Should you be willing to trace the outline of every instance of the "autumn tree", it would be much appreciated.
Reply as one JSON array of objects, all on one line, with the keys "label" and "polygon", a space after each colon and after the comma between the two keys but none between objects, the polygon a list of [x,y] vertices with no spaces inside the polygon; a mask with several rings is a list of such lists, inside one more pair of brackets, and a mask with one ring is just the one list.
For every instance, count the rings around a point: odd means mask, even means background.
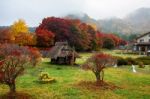
[{"label": "autumn tree", "polygon": [[15,42],[14,40],[15,44],[16,44],[24,46],[32,46],[36,45],[36,38],[34,33],[19,33],[15,38]]},{"label": "autumn tree", "polygon": [[3,28],[5,29],[0,29],[0,43],[12,43],[14,39],[12,34],[9,28]]},{"label": "autumn tree", "polygon": [[[68,41],[68,43],[72,46],[74,46],[76,50],[80,50],[80,51],[92,49],[91,46],[92,48],[91,44],[93,40],[94,42],[94,40],[93,36],[94,38],[96,33],[95,31],[92,27],[92,26],[86,24],[81,22],[80,20],[67,19],[51,17],[47,17],[49,18],[44,18],[42,21],[42,22],[39,27],[36,28],[36,32],[38,37],[38,34],[45,34],[43,33],[38,33],[40,32],[39,30],[47,31],[51,32],[55,35],[54,39],[53,37],[54,43],[60,41]],[[38,39],[39,42],[42,39]],[[41,45],[43,45],[42,43],[41,41]]]},{"label": "autumn tree", "polygon": [[54,43],[54,37],[55,37],[54,33],[45,29],[40,29],[40,28],[36,30],[36,36],[37,46],[42,47],[48,47],[53,45]]},{"label": "autumn tree", "polygon": [[[86,45],[85,49],[86,48],[89,50],[94,50],[95,45],[93,44],[97,42],[95,42],[96,36],[95,38],[96,32],[94,29],[94,28],[91,27],[91,26],[84,23],[81,23],[79,27],[80,27],[81,33],[82,36],[83,34],[84,39],[81,39],[82,43],[83,42],[83,45]],[[83,40],[83,41],[82,41],[82,40]]]},{"label": "autumn tree", "polygon": [[106,37],[104,38],[103,39],[103,46],[102,47],[107,49],[111,49],[115,48],[115,41],[111,38]]},{"label": "autumn tree", "polygon": [[98,45],[104,48],[110,49],[115,48],[121,45],[125,45],[126,43],[126,41],[125,41],[118,36],[114,34],[110,33],[109,34],[107,33],[103,33],[98,31],[96,35],[98,43]]},{"label": "autumn tree", "polygon": [[114,34],[110,33],[111,34],[107,34],[106,37],[113,40],[114,42],[115,47],[119,46],[121,39],[121,38]]},{"label": "autumn tree", "polygon": [[8,85],[10,89],[10,93],[12,93],[16,92],[16,78],[20,75],[22,74],[25,69],[25,67],[26,67],[29,60],[28,51],[26,48],[17,46],[18,45],[16,45],[5,44],[0,47],[0,83],[2,83]]},{"label": "autumn tree", "polygon": [[23,19],[19,19],[19,20],[14,22],[12,26],[11,24],[11,28],[10,26],[12,32],[14,36],[16,36],[20,33],[28,33],[29,31],[27,26],[24,20]]},{"label": "autumn tree", "polygon": [[86,70],[90,70],[95,74],[97,82],[103,82],[104,76],[104,69],[109,66],[113,66],[111,65],[114,64],[115,60],[111,55],[102,53],[98,53],[93,55],[88,59],[86,61],[82,66],[82,68]]},{"label": "autumn tree", "polygon": [[[52,17],[47,17],[49,18],[45,18],[42,20],[42,24],[40,24],[40,25],[36,30],[37,34],[39,30],[44,30],[49,31],[53,33],[54,33],[55,36],[54,41],[54,42],[59,41],[66,40],[69,36],[69,29],[70,25],[69,21],[67,21],[64,19]],[[41,32],[40,34],[42,34]]]},{"label": "autumn tree", "polygon": [[90,49],[91,49],[90,42],[91,44],[91,38],[90,34],[88,34],[84,27],[82,29],[81,27],[81,23],[80,26],[78,26],[74,24],[72,24],[71,27],[71,29],[69,37],[67,40],[69,43],[69,45],[74,46],[76,50],[80,51],[84,51]]},{"label": "autumn tree", "polygon": [[126,41],[122,39],[121,38],[119,45],[123,46],[127,45],[127,41]]},{"label": "autumn tree", "polygon": [[97,46],[99,46],[101,49],[103,45],[103,40],[104,34],[98,31],[97,30],[96,36]]}]

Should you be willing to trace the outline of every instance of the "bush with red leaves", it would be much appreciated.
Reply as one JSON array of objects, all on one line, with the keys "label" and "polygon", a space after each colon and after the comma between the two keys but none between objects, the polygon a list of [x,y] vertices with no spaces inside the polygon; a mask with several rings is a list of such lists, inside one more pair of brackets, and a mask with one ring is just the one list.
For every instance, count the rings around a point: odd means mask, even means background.
[{"label": "bush with red leaves", "polygon": [[83,69],[88,70],[93,70],[91,71],[95,74],[97,82],[99,82],[103,81],[104,75],[104,70],[102,70],[108,66],[111,66],[116,62],[114,57],[108,54],[100,53],[96,53],[98,54],[95,54],[88,59],[87,60],[82,66]]},{"label": "bush with red leaves", "polygon": [[30,57],[29,58],[29,53],[27,48],[18,46],[16,45],[5,44],[0,46],[0,58],[1,56],[0,63],[0,83],[2,83],[8,85],[10,89],[10,92],[13,93],[16,91],[16,84],[15,82],[16,78],[24,72],[25,68],[27,65],[29,61]]},{"label": "bush with red leaves", "polygon": [[36,66],[41,60],[42,55],[41,54],[37,48],[30,48],[32,47],[28,48],[30,56],[30,63],[34,66]]}]

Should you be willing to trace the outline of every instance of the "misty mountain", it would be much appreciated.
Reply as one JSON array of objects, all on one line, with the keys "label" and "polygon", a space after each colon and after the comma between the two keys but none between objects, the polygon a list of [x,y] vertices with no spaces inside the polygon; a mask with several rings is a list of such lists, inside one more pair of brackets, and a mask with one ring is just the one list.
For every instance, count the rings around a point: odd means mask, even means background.
[{"label": "misty mountain", "polygon": [[0,26],[0,29],[4,29],[9,28],[9,26]]},{"label": "misty mountain", "polygon": [[87,14],[83,13],[76,13],[74,14],[69,14],[65,17],[73,19],[79,19],[83,22],[88,23],[97,23],[97,20],[90,18]]},{"label": "misty mountain", "polygon": [[77,13],[75,14],[69,14],[65,17],[67,18],[74,19],[78,19],[85,23],[91,24],[95,24],[99,30],[100,29],[99,25],[100,26],[97,20],[94,19],[88,16],[87,14],[83,13]]},{"label": "misty mountain", "polygon": [[29,31],[33,33],[35,32],[36,28],[37,27],[29,27]]},{"label": "misty mountain", "polygon": [[129,23],[121,19],[117,18],[110,18],[112,19],[98,20],[99,26],[100,28],[101,26],[101,31],[104,32],[109,33],[109,32],[113,33],[117,33],[128,34],[132,33],[133,29],[132,31],[132,25]]},{"label": "misty mountain", "polygon": [[125,16],[124,21],[125,21],[129,23],[130,23],[134,31],[133,32],[137,33],[141,33],[150,32],[150,8],[141,8],[139,9],[134,12],[130,14],[126,17]]},{"label": "misty mountain", "polygon": [[117,18],[113,18],[100,20],[96,20],[91,18],[86,14],[83,13],[79,15],[77,14],[70,14],[66,17],[69,17],[75,19],[79,19],[83,22],[89,23],[93,23],[93,24],[97,25],[98,30],[102,31],[103,32],[110,33],[108,32],[114,33],[129,34],[133,34],[138,33],[136,34],[148,32],[150,31],[150,8],[140,8],[126,16],[126,17],[121,19]]}]

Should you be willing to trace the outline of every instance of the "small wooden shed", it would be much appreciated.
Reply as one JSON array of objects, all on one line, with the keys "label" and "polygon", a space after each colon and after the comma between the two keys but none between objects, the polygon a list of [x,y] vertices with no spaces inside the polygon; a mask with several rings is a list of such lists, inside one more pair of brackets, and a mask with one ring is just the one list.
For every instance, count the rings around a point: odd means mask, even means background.
[{"label": "small wooden shed", "polygon": [[56,64],[74,64],[77,57],[78,59],[80,57],[76,51],[68,45],[68,42],[56,42],[54,47],[52,47],[52,49],[50,51],[49,56],[50,54],[51,63]]}]

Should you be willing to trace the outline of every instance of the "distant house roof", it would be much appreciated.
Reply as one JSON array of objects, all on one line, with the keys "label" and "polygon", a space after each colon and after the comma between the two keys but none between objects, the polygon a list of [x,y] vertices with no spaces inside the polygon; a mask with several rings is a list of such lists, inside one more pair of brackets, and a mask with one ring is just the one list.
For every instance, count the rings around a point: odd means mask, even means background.
[{"label": "distant house roof", "polygon": [[139,43],[135,43],[135,45],[142,46],[142,45],[145,46],[150,45],[150,43],[148,42],[141,42]]},{"label": "distant house roof", "polygon": [[77,52],[72,48],[69,46],[67,42],[56,42],[54,48],[53,46],[49,53],[51,59],[52,58],[62,57],[71,56],[74,52],[74,57],[78,58],[79,56]]},{"label": "distant house roof", "polygon": [[146,35],[150,34],[150,32],[146,33],[145,33],[137,37],[136,40],[140,38],[145,36]]},{"label": "distant house roof", "polygon": [[56,41],[55,46],[59,46],[68,45],[68,42],[57,42]]}]

